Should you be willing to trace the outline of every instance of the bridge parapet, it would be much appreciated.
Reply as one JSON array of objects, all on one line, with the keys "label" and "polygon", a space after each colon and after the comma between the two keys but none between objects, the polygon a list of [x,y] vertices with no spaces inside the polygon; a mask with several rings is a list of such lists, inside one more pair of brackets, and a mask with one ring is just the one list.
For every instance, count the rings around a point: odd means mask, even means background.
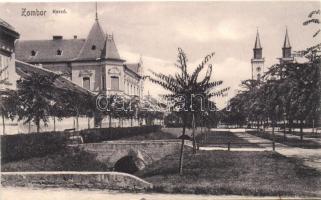
[{"label": "bridge parapet", "polygon": [[118,160],[126,156],[132,156],[139,159],[143,161],[145,165],[148,165],[155,161],[159,160],[164,157],[171,154],[177,153],[180,150],[181,140],[160,140],[138,141],[128,141],[124,140],[112,141],[107,141],[100,143],[88,143],[76,145],[86,151],[91,153],[96,154],[98,160],[105,163],[108,167],[113,168]]}]

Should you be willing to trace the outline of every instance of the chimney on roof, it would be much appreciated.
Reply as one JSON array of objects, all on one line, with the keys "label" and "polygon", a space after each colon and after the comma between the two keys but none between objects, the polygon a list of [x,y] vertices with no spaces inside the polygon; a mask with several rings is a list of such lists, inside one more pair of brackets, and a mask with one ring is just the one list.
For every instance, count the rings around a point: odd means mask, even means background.
[{"label": "chimney on roof", "polygon": [[63,36],[54,35],[53,38],[53,40],[62,40],[63,38]]},{"label": "chimney on roof", "polygon": [[77,39],[77,35],[74,35],[74,39]]}]

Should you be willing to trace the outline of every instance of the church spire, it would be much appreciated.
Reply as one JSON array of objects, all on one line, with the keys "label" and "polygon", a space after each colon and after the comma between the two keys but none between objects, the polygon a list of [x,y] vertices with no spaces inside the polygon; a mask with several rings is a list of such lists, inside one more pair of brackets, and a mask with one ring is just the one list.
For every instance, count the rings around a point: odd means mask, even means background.
[{"label": "church spire", "polygon": [[95,2],[95,20],[98,21],[98,17],[97,8],[97,2]]},{"label": "church spire", "polygon": [[282,50],[282,57],[285,58],[291,58],[291,47],[288,34],[288,30],[286,27],[286,30],[284,42]]},{"label": "church spire", "polygon": [[256,38],[255,42],[254,49],[261,49],[262,47],[261,46],[259,34],[258,29],[257,30]]},{"label": "church spire", "polygon": [[259,34],[258,30],[257,28],[257,32],[254,46],[253,51],[254,55],[253,58],[256,59],[262,59],[262,46],[261,46]]},{"label": "church spire", "polygon": [[262,47],[260,42],[260,38],[258,28],[257,30],[256,37],[254,46],[253,51],[253,58],[251,59],[252,69],[251,67],[252,76],[252,80],[261,80],[262,75],[264,72],[264,59],[262,56]]},{"label": "church spire", "polygon": [[286,26],[286,32],[284,42],[283,48],[291,48],[290,41],[289,42],[288,30]]}]

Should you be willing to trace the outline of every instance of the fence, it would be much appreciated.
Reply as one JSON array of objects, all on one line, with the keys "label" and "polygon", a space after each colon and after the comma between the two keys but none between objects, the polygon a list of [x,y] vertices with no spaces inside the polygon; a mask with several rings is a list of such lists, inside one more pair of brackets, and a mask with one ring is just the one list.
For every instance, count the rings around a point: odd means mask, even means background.
[{"label": "fence", "polygon": [[[227,150],[230,151],[232,147],[237,148],[244,148],[244,146],[252,148],[262,148],[264,147],[258,145],[270,145],[273,151],[275,151],[276,147],[275,146],[275,142],[261,142],[251,143],[233,142],[221,142],[219,143],[209,143],[204,145],[209,145],[217,147],[222,147],[222,148],[226,147]],[[197,146],[199,147],[197,148],[201,147],[205,144],[201,144]]]}]

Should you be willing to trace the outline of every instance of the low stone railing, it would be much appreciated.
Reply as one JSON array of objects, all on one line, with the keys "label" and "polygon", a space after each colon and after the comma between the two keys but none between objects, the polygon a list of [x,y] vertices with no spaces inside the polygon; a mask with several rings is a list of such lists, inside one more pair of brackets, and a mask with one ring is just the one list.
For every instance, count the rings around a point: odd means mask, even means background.
[{"label": "low stone railing", "polygon": [[153,187],[153,185],[133,175],[124,173],[116,172],[60,172],[1,172],[1,182],[2,186],[11,186],[46,187],[50,186],[55,187],[84,188],[104,189],[119,190],[145,190],[149,189]]}]

